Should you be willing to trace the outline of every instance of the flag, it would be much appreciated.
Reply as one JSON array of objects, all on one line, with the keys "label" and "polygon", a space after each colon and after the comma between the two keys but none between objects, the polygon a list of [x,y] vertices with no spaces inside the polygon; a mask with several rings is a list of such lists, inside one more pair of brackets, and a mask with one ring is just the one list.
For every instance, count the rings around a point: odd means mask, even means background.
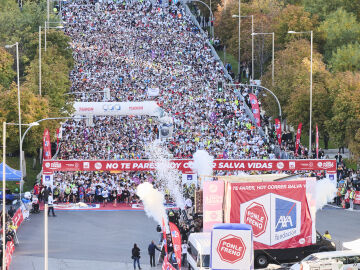
[{"label": "flag", "polygon": [[60,130],[61,129],[57,128],[56,133],[57,142],[56,147],[56,152],[58,150],[60,137]]},{"label": "flag", "polygon": [[281,137],[282,133],[281,128],[281,123],[279,119],[275,119],[275,126],[278,142],[281,147]]},{"label": "flag", "polygon": [[168,260],[167,256],[165,254],[164,260],[162,266],[162,270],[176,270],[170,263]]},{"label": "flag", "polygon": [[302,123],[299,123],[297,131],[296,140],[296,144],[295,155],[297,155],[300,142],[301,136]]},{"label": "flag", "polygon": [[256,125],[259,127],[261,126],[260,119],[260,113],[259,104],[256,95],[252,94],[249,94],[250,101],[252,109],[253,114],[255,118]]},{"label": "flag", "polygon": [[319,145],[319,138],[318,129],[318,125],[316,125],[316,157],[318,160]]},{"label": "flag", "polygon": [[48,129],[46,129],[44,130],[43,139],[43,159],[47,160],[51,159],[52,155],[51,154],[51,147],[50,138],[50,134]]},{"label": "flag", "polygon": [[182,257],[181,244],[182,244],[181,239],[180,231],[179,230],[175,224],[171,222],[169,222],[169,226],[171,234],[172,244],[173,242],[173,247],[176,259],[178,266],[179,269],[181,269],[181,255]]},{"label": "flag", "polygon": [[163,237],[163,241],[165,253],[165,257],[166,256],[168,252],[167,251],[167,243],[166,228],[164,218],[162,218],[162,225]]}]

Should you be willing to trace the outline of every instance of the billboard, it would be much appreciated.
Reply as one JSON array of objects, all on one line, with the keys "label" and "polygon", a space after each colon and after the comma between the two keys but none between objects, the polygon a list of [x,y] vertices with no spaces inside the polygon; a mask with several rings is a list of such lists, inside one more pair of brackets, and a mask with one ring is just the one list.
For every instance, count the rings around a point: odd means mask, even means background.
[{"label": "billboard", "polygon": [[223,223],[223,206],[224,186],[224,182],[220,180],[218,181],[204,181],[203,184],[203,232],[210,232],[212,229],[214,224]]},{"label": "billboard", "polygon": [[[227,183],[227,195],[225,219],[227,223],[242,223],[251,225],[253,230],[254,244],[254,249],[271,249],[292,248],[305,246],[313,244],[316,240],[315,221],[315,215],[312,205],[312,199],[307,191],[307,187],[311,187],[306,180],[298,180],[298,181],[251,183]],[[313,180],[308,181],[313,182]]]},{"label": "billboard", "polygon": [[[230,171],[246,171],[250,170],[265,171],[278,171],[311,170],[325,170],[329,172],[336,172],[336,159],[320,160],[267,160],[242,160],[220,159],[215,159],[212,165],[213,170]],[[156,163],[151,160],[44,160],[43,165],[43,169],[45,172],[56,171],[112,171],[116,170],[127,171],[151,171],[156,169]],[[193,160],[187,159],[177,159],[175,160],[170,160],[171,167],[185,173],[193,174]]]}]

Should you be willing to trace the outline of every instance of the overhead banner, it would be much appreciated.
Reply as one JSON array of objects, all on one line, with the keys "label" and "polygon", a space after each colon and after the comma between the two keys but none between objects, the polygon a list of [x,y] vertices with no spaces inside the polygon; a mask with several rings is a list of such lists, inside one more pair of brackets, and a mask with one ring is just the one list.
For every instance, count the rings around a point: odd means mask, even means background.
[{"label": "overhead banner", "polygon": [[[318,160],[314,159],[294,160],[228,160],[216,159],[213,163],[213,170],[228,171],[245,171],[249,170],[266,171],[320,170],[325,170],[329,172],[332,172],[336,171],[336,160],[332,159]],[[59,171],[151,171],[156,169],[156,162],[149,160],[45,160],[43,163],[43,168],[44,172]],[[192,171],[193,165],[193,160],[178,159],[180,160],[170,160],[171,167],[180,171],[183,173],[195,173]]]},{"label": "overhead banner", "polygon": [[261,126],[260,117],[260,113],[259,104],[257,98],[254,94],[249,94],[250,101],[252,108],[252,112],[254,116],[256,123],[256,124],[259,128]]},{"label": "overhead banner", "polygon": [[275,119],[275,126],[277,139],[280,146],[281,146],[281,138],[282,134],[281,123],[279,119]]},{"label": "overhead banner", "polygon": [[51,154],[51,149],[50,134],[48,129],[46,129],[44,130],[43,139],[43,159],[45,160],[51,159],[52,155]]},{"label": "overhead banner", "polygon": [[158,105],[155,101],[146,101],[142,102],[74,102],[75,115],[147,115],[151,116],[162,117],[163,111]]},{"label": "overhead banner", "polygon": [[226,222],[248,224],[252,226],[254,239],[254,249],[272,249],[293,248],[307,246],[316,242],[316,231],[313,225],[316,216],[311,213],[307,198],[307,185],[305,180],[298,181],[251,183],[227,183],[227,192],[229,200],[226,203]]},{"label": "overhead banner", "polygon": [[204,181],[203,184],[203,232],[211,232],[214,224],[223,223],[223,213],[222,211],[223,207],[224,185],[224,181],[220,180],[216,181]]},{"label": "overhead banner", "polygon": [[300,144],[301,135],[302,123],[299,123],[297,131],[296,140],[296,141],[295,155],[297,155],[299,146]]},{"label": "overhead banner", "polygon": [[182,244],[180,231],[179,230],[175,224],[171,222],[169,222],[169,228],[170,230],[173,247],[178,267],[178,269],[181,269],[181,263],[182,251],[181,246]]}]

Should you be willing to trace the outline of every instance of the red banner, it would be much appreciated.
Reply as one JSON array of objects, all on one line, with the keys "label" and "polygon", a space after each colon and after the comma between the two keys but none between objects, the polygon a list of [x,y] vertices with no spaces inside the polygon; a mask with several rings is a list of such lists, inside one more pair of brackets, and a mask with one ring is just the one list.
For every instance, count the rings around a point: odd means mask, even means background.
[{"label": "red banner", "polygon": [[228,190],[230,197],[225,207],[226,211],[226,222],[233,223],[243,223],[251,225],[253,230],[254,244],[254,249],[272,249],[293,248],[311,245],[313,241],[313,232],[312,220],[306,196],[306,181],[300,181],[275,182],[251,183],[228,183]]},{"label": "red banner", "polygon": [[214,224],[223,223],[223,218],[222,211],[223,207],[224,185],[224,181],[218,180],[220,181],[204,181],[203,184],[203,232],[211,232]]},{"label": "red banner", "polygon": [[52,155],[51,154],[51,146],[49,130],[47,129],[44,130],[43,139],[43,159],[46,160],[51,159]]},{"label": "red banner", "polygon": [[60,137],[60,130],[61,129],[57,128],[56,133],[57,142],[56,147],[56,152],[58,150]]},{"label": "red banner", "polygon": [[179,230],[175,224],[171,222],[169,222],[169,227],[170,229],[172,242],[175,255],[178,266],[178,269],[181,269],[181,261],[182,253],[181,246],[182,244],[180,231]]},{"label": "red banner", "polygon": [[162,218],[162,225],[163,237],[163,241],[165,253],[167,256],[168,251],[167,250],[167,241],[166,228],[164,218]]},{"label": "red banner", "polygon": [[280,146],[281,146],[281,138],[282,134],[281,123],[279,119],[275,119],[275,126],[277,139]]},{"label": "red banner", "polygon": [[20,208],[18,208],[14,215],[12,219],[14,225],[18,227],[20,226],[23,220],[23,216],[22,212]]},{"label": "red banner", "polygon": [[318,129],[318,125],[316,125],[316,157],[318,160],[319,145],[319,138]]},{"label": "red banner", "polygon": [[297,155],[299,146],[300,144],[301,135],[302,123],[299,123],[297,131],[296,140],[296,144],[295,155]]},{"label": "red banner", "polygon": [[164,259],[162,266],[162,270],[176,270],[169,262],[167,256],[165,256]]},{"label": "red banner", "polygon": [[[321,160],[311,159],[287,160],[242,160],[216,159],[213,163],[213,169],[223,171],[245,171],[249,170],[266,171],[320,170],[325,170],[329,172],[333,172],[336,171],[336,160],[334,159]],[[155,170],[156,164],[150,160],[46,160],[42,163],[44,172],[64,171],[150,171]],[[171,167],[179,170],[184,173],[193,173],[193,160],[177,159],[179,160],[171,160]]]},{"label": "red banner", "polygon": [[15,246],[13,241],[8,241],[6,244],[5,258],[6,262],[6,266],[8,267],[6,267],[8,270],[11,263],[12,259],[12,256],[15,250]]},{"label": "red banner", "polygon": [[249,94],[250,101],[252,108],[252,112],[255,118],[256,123],[259,128],[261,126],[260,117],[260,113],[259,104],[257,98],[254,94]]},{"label": "red banner", "polygon": [[[354,205],[355,204],[360,204],[360,191],[355,191]],[[347,193],[347,198],[349,198],[350,192],[350,190],[348,190]],[[348,202],[349,202],[349,199],[345,200]]]}]

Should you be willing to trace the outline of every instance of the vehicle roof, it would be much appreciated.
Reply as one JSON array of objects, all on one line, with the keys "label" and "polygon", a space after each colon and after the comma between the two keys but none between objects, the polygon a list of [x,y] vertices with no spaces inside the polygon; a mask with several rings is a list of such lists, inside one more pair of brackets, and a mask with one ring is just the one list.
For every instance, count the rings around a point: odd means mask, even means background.
[{"label": "vehicle roof", "polygon": [[311,255],[315,256],[320,259],[330,257],[348,256],[360,256],[360,252],[355,251],[351,250],[345,250],[343,251],[332,251],[316,253],[315,253]]},{"label": "vehicle roof", "polygon": [[190,243],[191,242],[192,244],[201,254],[205,255],[210,254],[211,242],[211,233],[209,232],[203,232],[201,233],[194,233],[190,234],[188,242]]}]

